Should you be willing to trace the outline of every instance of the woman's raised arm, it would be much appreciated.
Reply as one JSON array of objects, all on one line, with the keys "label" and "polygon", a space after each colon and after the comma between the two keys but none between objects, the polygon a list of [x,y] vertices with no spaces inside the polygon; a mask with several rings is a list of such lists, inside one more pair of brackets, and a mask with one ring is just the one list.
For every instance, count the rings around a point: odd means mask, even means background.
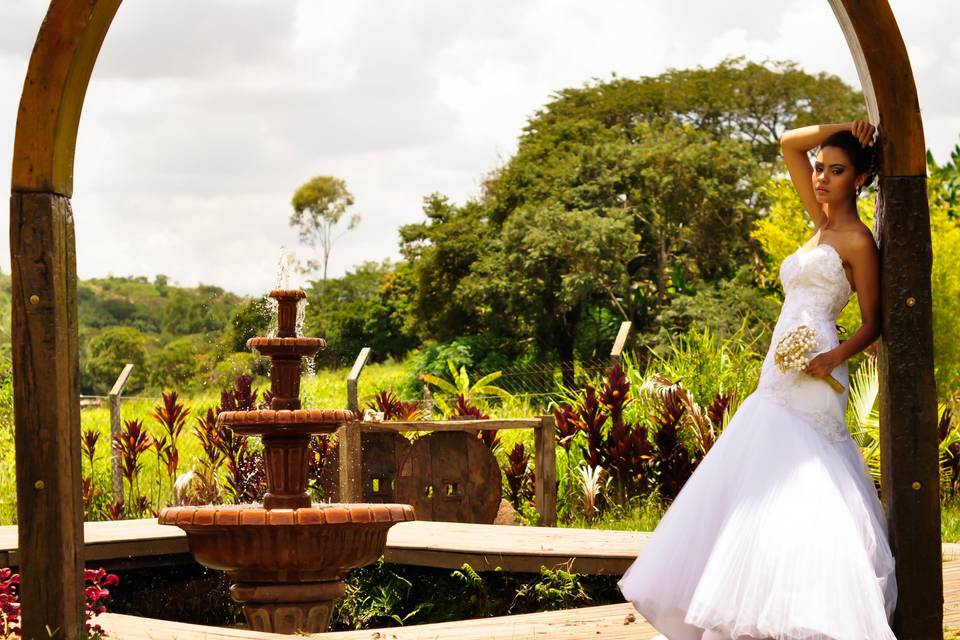
[{"label": "woman's raised arm", "polygon": [[828,137],[835,132],[848,130],[854,133],[864,145],[872,145],[874,128],[868,123],[858,120],[853,122],[807,126],[785,131],[780,138],[780,144],[786,166],[799,197],[814,223],[818,229],[825,220],[821,203],[816,200],[813,184],[813,167],[807,154],[812,149],[818,146]]}]

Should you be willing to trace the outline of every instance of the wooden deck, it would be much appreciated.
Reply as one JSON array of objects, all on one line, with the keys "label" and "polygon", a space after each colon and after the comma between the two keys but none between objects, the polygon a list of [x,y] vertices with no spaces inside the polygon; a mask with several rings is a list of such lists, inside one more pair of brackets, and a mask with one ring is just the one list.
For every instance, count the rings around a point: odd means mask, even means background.
[{"label": "wooden deck", "polygon": [[[583,640],[590,637],[605,640],[649,640],[658,633],[627,603],[578,609],[413,626],[330,633],[318,635],[326,640],[500,640]],[[216,628],[106,613],[97,620],[113,638],[152,640],[202,640],[279,639],[287,636],[236,629]],[[944,588],[944,626],[960,626],[960,559],[943,564]]]},{"label": "wooden deck", "polygon": [[[530,640],[548,638],[552,640],[583,640],[587,638],[596,638],[604,640],[648,640],[658,633],[638,615],[629,603],[596,607],[415,626],[320,634],[314,637],[331,640]],[[278,639],[290,636],[233,629],[223,629],[111,614],[106,614],[97,619],[112,638],[154,640],[222,640],[247,638]]]},{"label": "wooden deck", "polygon": [[[575,572],[597,574],[621,574],[643,547],[650,533],[561,528],[484,525],[417,521],[397,524],[390,529],[385,555],[387,562],[456,569],[467,563],[479,570],[492,570],[499,566],[507,571],[538,571],[541,566],[554,567],[567,564]],[[185,534],[177,527],[159,525],[152,519],[106,522],[85,523],[85,557],[88,563],[115,569],[170,564],[192,563]],[[15,526],[0,527],[0,566],[17,566],[17,530]]]},{"label": "wooden deck", "polygon": [[[385,557],[389,562],[454,569],[467,562],[480,571],[500,567],[509,571],[536,571],[542,566],[568,565],[579,573],[622,574],[646,543],[650,533],[560,528],[481,525],[434,522],[399,523],[390,530]],[[588,608],[407,627],[323,634],[326,640],[466,640],[491,639],[530,640],[548,637],[563,640],[590,638],[647,640],[657,634],[627,603]],[[85,523],[86,556],[89,563],[110,567],[132,567],[165,564],[192,563],[184,533],[176,527],[158,525],[154,519]],[[158,640],[208,640],[285,638],[286,636],[195,625],[107,613],[99,621],[112,637]],[[960,626],[960,544],[943,544],[944,625]],[[17,529],[0,526],[0,567],[17,565]]]},{"label": "wooden deck", "polygon": [[[456,569],[467,563],[479,571],[501,568],[512,572],[536,572],[541,567],[569,566],[576,573],[621,575],[644,546],[651,533],[589,529],[487,525],[416,521],[397,524],[390,530],[384,556],[388,562],[441,568]],[[185,534],[179,528],[159,525],[152,519],[85,523],[85,557],[88,563],[115,569],[172,564],[192,563]],[[17,530],[15,526],[0,527],[0,566],[17,566]],[[960,560],[960,543],[944,543],[943,556],[945,560]]]}]

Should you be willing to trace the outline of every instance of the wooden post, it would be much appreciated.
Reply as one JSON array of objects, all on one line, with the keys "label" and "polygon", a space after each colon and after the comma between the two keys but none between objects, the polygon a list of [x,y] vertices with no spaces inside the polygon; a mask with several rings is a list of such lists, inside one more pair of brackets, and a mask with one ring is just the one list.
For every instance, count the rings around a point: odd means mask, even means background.
[{"label": "wooden post", "polygon": [[621,324],[610,354],[611,360],[611,364],[621,364],[622,353],[625,347],[628,336],[632,326],[632,322],[628,321],[621,322]]},{"label": "wooden post", "polygon": [[557,526],[557,479],[556,456],[556,433],[553,415],[546,415],[541,417],[539,427],[535,428],[535,505],[540,517],[539,522],[540,526]]},{"label": "wooden post", "polygon": [[[340,500],[344,502],[358,502],[362,501],[361,472],[361,434],[359,429],[348,424],[341,428],[338,432]],[[360,410],[358,391],[358,381],[370,353],[370,347],[363,347],[359,353],[347,379],[347,400],[348,408],[359,414]]]},{"label": "wooden post", "polygon": [[111,436],[110,445],[111,456],[113,497],[115,503],[123,500],[123,491],[121,467],[121,460],[119,454],[113,450],[113,443],[118,438],[121,431],[121,420],[120,401],[123,389],[132,371],[133,365],[128,362],[120,373],[108,395],[110,411]]},{"label": "wooden post", "polygon": [[875,222],[880,239],[882,339],[879,346],[881,486],[888,517],[891,542],[895,555],[899,605],[892,625],[899,638],[941,638],[942,623],[942,595],[937,414],[937,403],[933,364],[932,303],[930,280],[932,253],[925,177],[881,177]]},{"label": "wooden post", "polygon": [[50,194],[13,194],[11,201],[12,315],[17,502],[21,584],[22,628],[23,638],[47,638],[47,628],[55,630],[55,638],[78,638],[83,627],[83,507],[81,493],[81,471],[75,243],[73,219],[69,198]]},{"label": "wooden post", "polygon": [[926,184],[926,162],[922,120],[910,62],[896,21],[887,0],[829,0],[854,58],[871,122],[880,125],[879,147],[881,154],[879,190],[874,229],[879,239],[881,262],[881,341],[879,346],[881,486],[895,559],[898,599],[892,627],[897,638],[932,640],[942,638],[943,598],[941,558],[936,387],[933,375],[932,305],[930,276],[932,256]]}]

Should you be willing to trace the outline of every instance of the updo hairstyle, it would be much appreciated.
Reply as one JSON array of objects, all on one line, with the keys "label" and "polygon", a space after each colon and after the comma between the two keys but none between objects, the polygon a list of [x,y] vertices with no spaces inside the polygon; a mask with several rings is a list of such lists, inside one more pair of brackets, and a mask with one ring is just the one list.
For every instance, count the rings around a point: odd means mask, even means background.
[{"label": "updo hairstyle", "polygon": [[[843,150],[852,163],[857,175],[864,173],[868,174],[862,187],[864,188],[873,183],[879,168],[879,156],[878,141],[872,146],[862,146],[858,138],[850,130],[844,130],[832,134],[825,139],[819,148],[832,146]],[[858,189],[858,194],[863,189]]]}]

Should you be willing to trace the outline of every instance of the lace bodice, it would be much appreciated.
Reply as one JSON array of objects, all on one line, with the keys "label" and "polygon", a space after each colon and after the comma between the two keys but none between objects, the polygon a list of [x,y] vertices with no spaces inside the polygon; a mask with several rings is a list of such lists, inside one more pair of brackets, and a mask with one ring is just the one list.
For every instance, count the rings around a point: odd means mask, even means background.
[{"label": "lace bodice", "polygon": [[[849,437],[845,422],[845,411],[849,394],[847,390],[840,394],[833,390],[826,382],[796,371],[783,373],[776,366],[773,358],[777,344],[784,334],[804,323],[817,332],[817,346],[809,356],[832,349],[839,344],[836,329],[836,318],[852,296],[852,290],[845,274],[839,253],[829,244],[822,242],[812,249],[804,250],[800,247],[781,262],[779,273],[785,297],[762,368],[756,393],[792,410],[803,413],[825,437],[833,441],[839,441]],[[850,383],[845,361],[833,370],[832,375],[846,387]]]}]

